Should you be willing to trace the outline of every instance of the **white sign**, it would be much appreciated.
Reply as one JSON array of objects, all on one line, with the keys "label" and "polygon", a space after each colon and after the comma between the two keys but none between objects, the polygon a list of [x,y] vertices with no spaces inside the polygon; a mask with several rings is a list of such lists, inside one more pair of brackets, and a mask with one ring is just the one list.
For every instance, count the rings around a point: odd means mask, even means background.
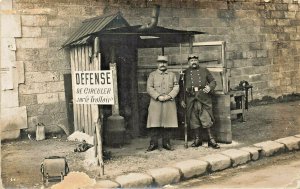
[{"label": "white sign", "polygon": [[75,92],[74,103],[77,104],[94,104],[113,105],[114,103],[113,83],[112,72],[111,70],[103,70],[99,71],[75,71],[75,78],[74,76],[75,82],[75,88],[74,86]]}]

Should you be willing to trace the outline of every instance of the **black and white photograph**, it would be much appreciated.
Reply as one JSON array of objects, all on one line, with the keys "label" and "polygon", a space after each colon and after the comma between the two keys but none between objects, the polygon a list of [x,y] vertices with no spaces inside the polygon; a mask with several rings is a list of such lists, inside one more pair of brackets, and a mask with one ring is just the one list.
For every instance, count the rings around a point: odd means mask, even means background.
[{"label": "black and white photograph", "polygon": [[0,158],[0,188],[72,189],[87,188],[153,188],[176,189],[187,188],[220,189],[243,188],[283,188],[300,189],[300,0],[0,0]]}]

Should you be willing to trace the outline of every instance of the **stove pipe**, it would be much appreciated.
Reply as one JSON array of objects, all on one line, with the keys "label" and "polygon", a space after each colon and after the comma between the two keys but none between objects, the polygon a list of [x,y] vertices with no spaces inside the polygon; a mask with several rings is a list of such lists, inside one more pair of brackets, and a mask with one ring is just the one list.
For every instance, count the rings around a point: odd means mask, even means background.
[{"label": "stove pipe", "polygon": [[151,22],[146,25],[140,27],[139,30],[142,31],[150,29],[156,26],[158,22],[158,19],[160,10],[160,6],[156,4],[154,5],[155,7],[153,9],[151,18]]}]

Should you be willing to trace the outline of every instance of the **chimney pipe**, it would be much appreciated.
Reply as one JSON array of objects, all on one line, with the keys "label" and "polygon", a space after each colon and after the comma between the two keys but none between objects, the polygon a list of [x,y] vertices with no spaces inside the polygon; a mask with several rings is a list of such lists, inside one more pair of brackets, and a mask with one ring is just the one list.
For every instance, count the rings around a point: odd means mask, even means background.
[{"label": "chimney pipe", "polygon": [[154,6],[155,6],[152,11],[151,22],[146,25],[140,27],[139,30],[142,31],[150,29],[156,26],[158,22],[158,20],[160,9],[160,5],[155,4]]}]

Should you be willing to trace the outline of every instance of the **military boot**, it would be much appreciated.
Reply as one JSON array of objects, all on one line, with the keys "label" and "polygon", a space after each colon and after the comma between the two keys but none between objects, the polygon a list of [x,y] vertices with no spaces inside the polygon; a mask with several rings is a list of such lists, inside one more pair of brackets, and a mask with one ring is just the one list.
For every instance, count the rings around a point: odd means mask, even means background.
[{"label": "military boot", "polygon": [[215,149],[219,149],[220,147],[216,142],[213,136],[212,135],[210,128],[207,128],[208,138],[209,138],[208,143],[208,147],[211,147]]},{"label": "military boot", "polygon": [[167,142],[163,144],[162,147],[167,150],[172,151],[174,150],[171,145],[170,142]]},{"label": "military boot", "polygon": [[149,131],[151,131],[150,134],[151,134],[151,138],[149,148],[148,146],[147,151],[149,151],[149,152],[157,149],[158,147],[158,131],[160,131],[156,128],[153,128]]},{"label": "military boot", "polygon": [[172,151],[174,150],[171,145],[170,142],[170,136],[167,130],[165,129],[163,132],[162,147],[167,150]]},{"label": "military boot", "polygon": [[194,141],[191,145],[191,147],[197,147],[202,146],[202,137],[200,136],[200,132],[198,127],[197,129],[193,129],[194,133]]},{"label": "military boot", "polygon": [[157,149],[158,147],[158,145],[154,143],[150,142],[150,144],[148,148],[147,147],[147,151],[149,151],[149,152]]}]

